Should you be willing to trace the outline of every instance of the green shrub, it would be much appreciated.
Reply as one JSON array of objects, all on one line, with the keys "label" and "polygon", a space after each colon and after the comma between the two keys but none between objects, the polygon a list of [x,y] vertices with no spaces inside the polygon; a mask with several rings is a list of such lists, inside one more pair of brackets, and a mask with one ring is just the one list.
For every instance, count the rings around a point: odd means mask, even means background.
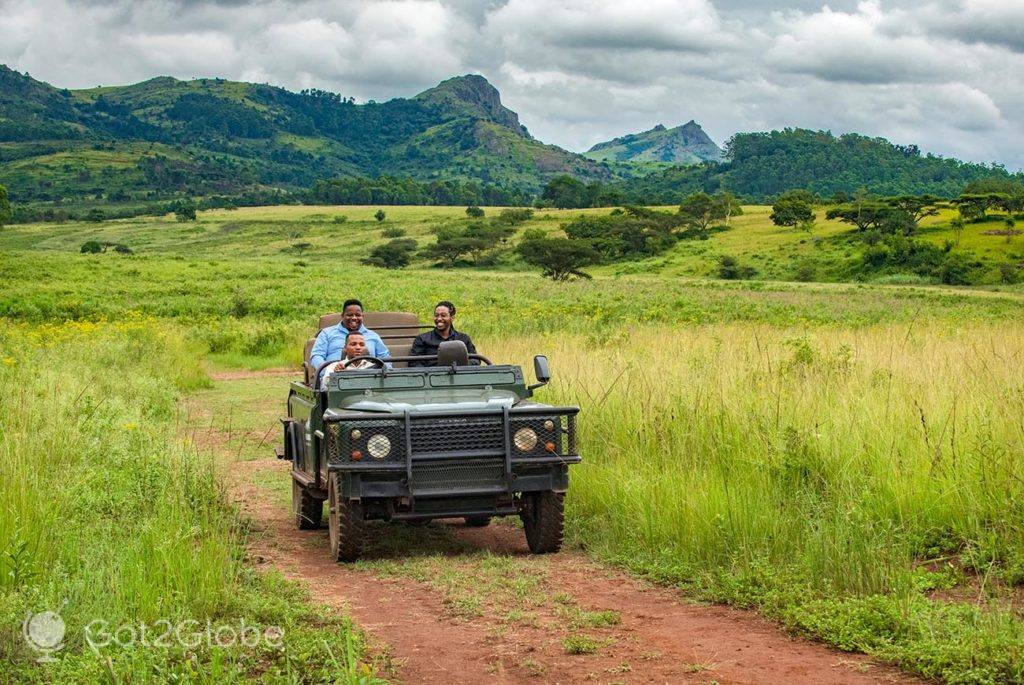
[{"label": "green shrub", "polygon": [[382,230],[381,235],[386,238],[400,238],[406,236],[406,229],[399,227],[389,227]]},{"label": "green shrub", "polygon": [[408,266],[417,247],[416,241],[412,239],[394,239],[385,244],[374,247],[369,256],[361,261],[365,264],[383,268],[396,269]]},{"label": "green shrub", "polygon": [[98,241],[90,240],[81,245],[80,252],[84,254],[97,254],[103,252],[103,247]]}]

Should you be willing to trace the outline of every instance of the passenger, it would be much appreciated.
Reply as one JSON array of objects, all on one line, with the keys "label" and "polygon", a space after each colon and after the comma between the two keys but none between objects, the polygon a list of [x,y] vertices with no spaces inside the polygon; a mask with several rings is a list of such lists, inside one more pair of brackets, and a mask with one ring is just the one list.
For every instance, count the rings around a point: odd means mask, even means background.
[{"label": "passenger", "polygon": [[[453,322],[456,312],[455,306],[449,301],[440,301],[434,309],[434,329],[417,336],[412,345],[409,355],[416,356],[436,356],[441,343],[452,340],[458,340],[464,342],[469,354],[476,354],[476,349],[471,339],[467,334],[456,331],[453,326]],[[432,362],[426,361],[410,362],[408,366],[436,366],[436,360]],[[478,364],[474,360],[472,364]]]},{"label": "passenger", "polygon": [[358,332],[364,335],[366,354],[381,359],[390,359],[390,352],[379,335],[363,326],[363,305],[358,299],[350,299],[345,301],[342,312],[342,319],[337,325],[328,327],[321,330],[311,351],[310,364],[315,370],[328,361],[341,360],[348,335],[353,332]]},{"label": "passenger", "polygon": [[322,391],[327,388],[329,376],[334,373],[339,372],[363,369],[372,369],[377,367],[372,361],[364,359],[345,366],[343,365],[349,360],[368,355],[365,335],[358,332],[349,332],[346,339],[343,358],[326,366],[323,371],[321,386]]}]

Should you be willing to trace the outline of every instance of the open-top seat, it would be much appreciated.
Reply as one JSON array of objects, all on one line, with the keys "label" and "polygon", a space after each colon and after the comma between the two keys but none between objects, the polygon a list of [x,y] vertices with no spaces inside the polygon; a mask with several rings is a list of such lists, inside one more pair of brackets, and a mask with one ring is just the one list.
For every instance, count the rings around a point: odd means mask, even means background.
[{"label": "open-top seat", "polygon": [[[366,311],[363,316],[363,322],[365,326],[379,334],[389,349],[392,356],[405,356],[409,354],[414,340],[423,328],[415,314],[406,312],[374,312]],[[316,369],[310,368],[309,362],[311,353],[316,337],[307,340],[304,351],[305,382],[309,384]],[[318,333],[325,328],[338,324],[342,318],[342,312],[320,315],[318,323]],[[396,367],[406,366],[405,362],[395,362]]]}]

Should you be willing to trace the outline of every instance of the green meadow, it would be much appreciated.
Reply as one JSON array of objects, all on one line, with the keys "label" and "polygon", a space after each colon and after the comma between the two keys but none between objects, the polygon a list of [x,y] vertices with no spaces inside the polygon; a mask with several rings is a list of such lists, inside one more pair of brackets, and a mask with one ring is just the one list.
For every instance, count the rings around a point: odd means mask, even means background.
[{"label": "green meadow", "polygon": [[[201,212],[197,222],[179,223],[172,217],[7,227],[0,235],[0,396],[4,414],[0,439],[0,617],[5,628],[29,609],[66,600],[72,622],[97,613],[125,619],[164,615],[242,618],[295,625],[293,648],[254,655],[214,648],[181,662],[122,651],[96,656],[80,644],[69,645],[54,671],[39,670],[21,647],[0,655],[27,677],[111,673],[122,680],[168,673],[197,680],[288,679],[295,669],[319,668],[307,681],[359,681],[371,669],[356,626],[311,623],[309,605],[278,599],[296,590],[279,579],[252,574],[238,552],[247,530],[225,500],[223,464],[176,441],[175,403],[205,386],[204,368],[296,366],[316,316],[357,295],[369,309],[416,311],[424,320],[439,298],[457,302],[459,324],[491,359],[528,365],[532,354],[548,354],[555,379],[540,398],[580,405],[584,464],[573,471],[566,532],[573,546],[699,599],[753,608],[802,635],[898,664],[907,670],[947,682],[1024,683],[1024,291],[1018,284],[971,287],[836,281],[860,255],[846,225],[820,219],[812,233],[771,225],[766,207],[748,207],[723,230],[646,260],[594,266],[591,279],[554,284],[516,259],[513,248],[525,229],[558,235],[562,223],[584,210],[538,210],[488,268],[439,269],[420,257],[404,270],[389,271],[359,264],[395,228],[425,246],[437,228],[467,223],[463,208],[385,207],[385,221],[375,220],[376,207],[286,207]],[[922,222],[922,238],[940,245],[952,239],[983,266],[1024,260],[1024,237],[988,235],[986,224],[972,224],[955,237],[945,211]],[[722,281],[713,276],[724,253],[756,267],[760,280]],[[135,254],[79,254],[88,240],[127,245]],[[792,282],[793,269],[812,259],[819,282]],[[348,651],[325,653],[323,630]],[[22,644],[16,632],[0,636],[0,650]]]}]

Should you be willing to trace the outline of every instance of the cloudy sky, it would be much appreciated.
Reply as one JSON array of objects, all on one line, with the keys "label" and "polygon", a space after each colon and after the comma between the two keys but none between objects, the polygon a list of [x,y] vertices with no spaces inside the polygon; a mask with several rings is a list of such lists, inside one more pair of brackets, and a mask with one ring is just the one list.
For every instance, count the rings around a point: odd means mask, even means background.
[{"label": "cloudy sky", "polygon": [[695,118],[719,144],[736,132],[793,126],[881,136],[940,154],[1024,169],[1024,0],[853,0],[762,2],[758,0],[497,0],[388,0],[384,1],[266,0],[257,2],[184,0],[0,0],[0,62],[56,85],[69,88],[128,83],[160,75],[225,78],[269,83],[293,89],[318,86],[362,101],[411,95],[455,74],[479,73],[487,77],[537,138],[579,151],[599,141],[662,123],[673,126]]}]

